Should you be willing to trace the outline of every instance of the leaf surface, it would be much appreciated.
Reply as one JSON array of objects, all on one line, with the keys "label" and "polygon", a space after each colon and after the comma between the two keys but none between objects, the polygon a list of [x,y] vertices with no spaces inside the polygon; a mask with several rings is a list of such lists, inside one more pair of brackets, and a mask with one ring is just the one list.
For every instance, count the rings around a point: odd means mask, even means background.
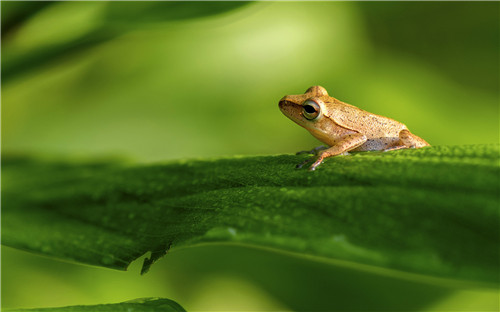
[{"label": "leaf surface", "polygon": [[151,165],[131,165],[108,162],[82,163],[3,157],[2,243],[9,246],[70,260],[117,269],[126,269],[131,262],[148,251],[153,252],[144,265],[143,272],[171,247],[191,246],[209,242],[227,242],[275,248],[311,256],[317,256],[429,275],[498,283],[499,235],[499,145],[476,145],[472,146],[443,146],[383,153],[368,152],[330,158],[315,171],[295,170],[294,166],[306,157],[288,155],[228,158],[209,160],[193,160]]}]

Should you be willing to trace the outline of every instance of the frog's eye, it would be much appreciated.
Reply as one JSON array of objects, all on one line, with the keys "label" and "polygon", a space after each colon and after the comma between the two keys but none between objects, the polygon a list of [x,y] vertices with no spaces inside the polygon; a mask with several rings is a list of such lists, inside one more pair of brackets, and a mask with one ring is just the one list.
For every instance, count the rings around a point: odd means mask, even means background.
[{"label": "frog's eye", "polygon": [[320,114],[321,109],[318,103],[310,99],[304,102],[302,106],[303,108],[302,113],[305,118],[309,120],[313,120],[317,118]]}]

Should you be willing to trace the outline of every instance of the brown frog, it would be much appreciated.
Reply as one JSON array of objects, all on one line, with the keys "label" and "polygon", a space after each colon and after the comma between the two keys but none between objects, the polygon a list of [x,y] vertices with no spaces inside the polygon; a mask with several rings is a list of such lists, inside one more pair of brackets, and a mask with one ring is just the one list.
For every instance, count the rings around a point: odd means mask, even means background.
[{"label": "brown frog", "polygon": [[[345,154],[350,151],[371,151],[380,150],[385,151],[406,148],[418,148],[430,146],[426,141],[410,132],[404,124],[390,118],[370,113],[329,96],[325,88],[318,86],[312,86],[304,94],[296,95],[288,95],[279,100],[279,107],[285,116],[306,129],[316,138],[329,146],[328,148],[323,147],[315,148],[311,152],[317,155],[316,161],[311,165],[310,170],[315,170],[325,158],[338,155]],[[299,168],[308,163],[309,160],[297,166]]]}]

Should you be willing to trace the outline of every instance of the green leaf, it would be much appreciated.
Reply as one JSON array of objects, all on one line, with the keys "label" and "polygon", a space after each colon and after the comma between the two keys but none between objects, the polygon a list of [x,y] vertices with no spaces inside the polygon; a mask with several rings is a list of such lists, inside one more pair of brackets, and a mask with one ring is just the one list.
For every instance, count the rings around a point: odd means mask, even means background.
[{"label": "green leaf", "polygon": [[51,5],[55,2],[47,1],[43,1],[32,3],[25,1],[13,1],[8,3],[4,2],[0,3],[2,15],[0,16],[2,17],[1,21],[2,32],[7,33],[18,27],[31,18],[37,13],[42,10]]},{"label": "green leaf", "polygon": [[295,164],[304,160],[306,156],[283,155],[182,161],[164,164],[134,166],[109,162],[80,163],[3,157],[2,243],[9,246],[66,259],[112,268],[125,269],[133,260],[151,250],[151,258],[144,263],[144,271],[170,248],[213,242],[227,242],[275,248],[311,256],[323,257],[429,275],[498,283],[499,233],[498,229],[499,153],[499,145],[476,145],[472,146],[445,146],[388,152],[368,152],[330,158],[314,172],[294,169]]},{"label": "green leaf", "polygon": [[121,303],[96,305],[78,306],[73,306],[50,308],[28,309],[7,309],[11,312],[20,311],[32,312],[39,311],[48,312],[52,311],[57,312],[87,312],[100,311],[104,312],[109,311],[122,311],[126,312],[129,311],[140,312],[142,311],[147,312],[151,311],[170,312],[184,312],[185,310],[177,303],[169,299],[153,298],[141,298],[143,299],[138,299]]},{"label": "green leaf", "polygon": [[131,24],[135,26],[168,21],[205,17],[218,14],[237,9],[249,4],[249,1],[232,1],[214,2],[192,1],[189,2],[175,1],[169,2],[120,2],[108,4],[105,13],[105,19],[111,24],[117,24],[124,28],[132,29]]}]

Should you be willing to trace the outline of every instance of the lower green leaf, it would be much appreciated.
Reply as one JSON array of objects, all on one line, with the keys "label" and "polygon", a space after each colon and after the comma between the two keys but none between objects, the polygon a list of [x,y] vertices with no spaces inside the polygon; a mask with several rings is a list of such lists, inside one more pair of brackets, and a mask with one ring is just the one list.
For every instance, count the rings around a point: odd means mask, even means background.
[{"label": "lower green leaf", "polygon": [[82,306],[84,305],[50,308],[28,309],[10,309],[6,311],[13,312],[19,311],[34,312],[38,311],[49,312],[53,311],[56,312],[92,312],[96,311],[105,312],[109,311],[114,312],[124,311],[125,312],[148,312],[152,311],[165,312],[186,312],[178,303],[168,299],[156,298],[141,298],[143,299],[138,299],[121,303],[111,304],[92,305]]},{"label": "lower green leaf", "polygon": [[499,218],[498,201],[500,168],[498,145],[477,145],[473,146],[443,146],[383,153],[368,152],[330,158],[314,172],[294,169],[295,164],[303,161],[305,156],[284,155],[184,161],[165,164],[133,166],[108,162],[78,163],[3,157],[2,243],[14,247],[85,263],[113,268],[124,269],[136,258],[151,250],[151,257],[145,262],[144,271],[171,247],[188,246],[209,242],[229,242],[269,247],[310,255],[331,258],[430,275],[498,283],[499,236],[498,227]]}]

